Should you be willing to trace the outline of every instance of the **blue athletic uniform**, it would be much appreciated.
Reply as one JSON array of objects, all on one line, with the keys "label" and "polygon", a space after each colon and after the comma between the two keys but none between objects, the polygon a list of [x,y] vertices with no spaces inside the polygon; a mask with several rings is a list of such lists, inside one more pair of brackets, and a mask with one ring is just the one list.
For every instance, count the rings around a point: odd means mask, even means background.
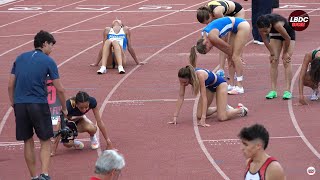
[{"label": "blue athletic uniform", "polygon": [[[238,29],[238,25],[242,22],[246,21],[245,19],[234,17],[223,17],[212,21],[203,29],[202,33],[207,32],[205,33],[209,34],[211,30],[216,29],[220,30],[219,31],[219,36],[220,38],[224,36],[229,32],[237,33]],[[233,25],[231,18],[235,18],[234,23]]]},{"label": "blue athletic uniform", "polygon": [[117,40],[115,41],[119,41],[118,42],[123,49],[125,51],[127,47],[127,37],[122,27],[118,33],[115,33],[113,29],[114,28],[111,28],[107,36],[107,40],[108,39],[112,41]]},{"label": "blue athletic uniform", "polygon": [[[200,68],[196,68],[195,71],[202,70],[206,71],[208,73],[208,77],[205,81],[205,85],[207,89],[208,88],[211,92],[216,92],[216,89],[221,83],[226,82],[222,77],[216,75],[212,72],[206,69]],[[215,79],[217,78],[217,80]],[[215,81],[216,80],[216,83]]]}]

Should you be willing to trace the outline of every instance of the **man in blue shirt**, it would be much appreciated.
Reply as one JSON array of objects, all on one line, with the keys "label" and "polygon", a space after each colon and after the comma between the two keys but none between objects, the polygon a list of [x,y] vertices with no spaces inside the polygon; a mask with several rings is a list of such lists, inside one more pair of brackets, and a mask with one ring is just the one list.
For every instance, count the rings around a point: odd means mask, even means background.
[{"label": "man in blue shirt", "polygon": [[[65,102],[64,89],[59,79],[59,75],[57,66],[53,59],[48,56],[52,51],[53,46],[56,42],[54,38],[50,33],[41,30],[34,38],[34,44],[35,50],[23,53],[16,58],[11,71],[8,88],[9,97],[16,117],[16,140],[24,140],[24,150],[25,160],[29,170],[32,179],[38,179],[45,180],[50,179],[48,172],[50,160],[51,144],[50,138],[53,137],[53,131],[49,106],[47,100],[47,92],[46,83],[47,75],[52,80],[57,92],[60,102]],[[41,143],[40,155],[42,172],[39,177],[36,174],[36,165],[35,167],[36,158],[34,149],[33,130],[34,129]],[[65,115],[68,114],[65,103],[62,103],[62,110]]]}]

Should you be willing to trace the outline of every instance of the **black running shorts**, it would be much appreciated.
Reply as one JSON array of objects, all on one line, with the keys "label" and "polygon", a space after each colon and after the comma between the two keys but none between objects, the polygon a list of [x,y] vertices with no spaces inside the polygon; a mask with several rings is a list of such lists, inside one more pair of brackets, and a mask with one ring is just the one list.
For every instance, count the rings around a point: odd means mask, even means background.
[{"label": "black running shorts", "polygon": [[25,140],[30,139],[33,135],[34,134],[33,129],[34,129],[37,135],[40,140],[47,140],[53,137],[53,129],[52,125],[50,109],[48,105],[43,103],[39,104],[25,103],[21,103],[23,104],[15,104],[14,107],[14,111],[16,119],[16,139],[19,140]]}]

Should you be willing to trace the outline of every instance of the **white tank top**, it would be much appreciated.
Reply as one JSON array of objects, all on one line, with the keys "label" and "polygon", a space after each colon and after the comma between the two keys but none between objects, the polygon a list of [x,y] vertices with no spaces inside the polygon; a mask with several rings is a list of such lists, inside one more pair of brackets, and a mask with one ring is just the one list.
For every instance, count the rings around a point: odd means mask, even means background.
[{"label": "white tank top", "polygon": [[252,174],[250,171],[250,165],[252,161],[252,160],[249,161],[247,165],[245,176],[245,180],[265,180],[265,173],[267,168],[271,162],[276,161],[276,159],[272,157],[269,157],[264,163],[261,167],[256,173]]},{"label": "white tank top", "polygon": [[107,40],[108,39],[112,41],[118,41],[118,42],[123,49],[124,50],[126,50],[127,46],[127,38],[125,33],[122,27],[119,32],[120,33],[114,33],[116,32],[112,29],[114,28],[111,28],[107,36]]}]

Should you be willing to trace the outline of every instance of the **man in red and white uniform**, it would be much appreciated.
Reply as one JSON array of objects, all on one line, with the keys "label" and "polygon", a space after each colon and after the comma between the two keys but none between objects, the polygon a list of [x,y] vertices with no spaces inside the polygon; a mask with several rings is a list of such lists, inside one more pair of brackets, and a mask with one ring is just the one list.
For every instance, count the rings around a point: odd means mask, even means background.
[{"label": "man in red and white uniform", "polygon": [[283,168],[277,160],[266,153],[265,151],[268,145],[269,139],[269,134],[263,125],[256,124],[249,127],[245,127],[240,131],[239,135],[238,135],[242,142],[241,150],[242,150],[244,155],[247,160],[247,166],[244,178],[246,180],[284,180],[286,179]]}]

